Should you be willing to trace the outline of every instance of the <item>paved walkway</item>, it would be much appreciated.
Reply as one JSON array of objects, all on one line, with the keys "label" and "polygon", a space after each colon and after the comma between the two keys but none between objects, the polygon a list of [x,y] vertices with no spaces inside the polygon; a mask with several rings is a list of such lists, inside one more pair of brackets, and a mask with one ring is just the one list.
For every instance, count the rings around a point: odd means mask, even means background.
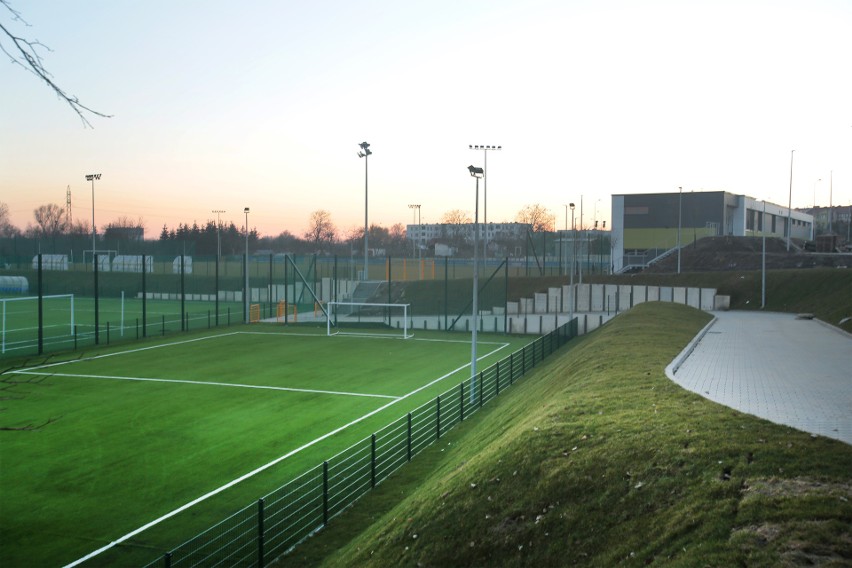
[{"label": "paved walkway", "polygon": [[669,377],[685,388],[729,407],[808,432],[837,439],[852,445],[852,336],[814,320],[799,319],[793,314],[730,311],[713,313],[717,319],[697,342],[689,355],[677,367],[680,357],[669,368]]}]

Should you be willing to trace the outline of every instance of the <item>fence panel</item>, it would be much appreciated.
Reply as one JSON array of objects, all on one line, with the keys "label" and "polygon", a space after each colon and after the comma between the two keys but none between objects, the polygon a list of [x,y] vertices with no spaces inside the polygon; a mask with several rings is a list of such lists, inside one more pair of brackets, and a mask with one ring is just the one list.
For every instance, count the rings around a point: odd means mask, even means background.
[{"label": "fence panel", "polygon": [[479,373],[473,397],[469,379],[463,382],[298,477],[265,497],[259,503],[247,507],[152,562],[147,566],[255,566],[286,553],[307,537],[326,526],[330,518],[340,513],[397,469],[492,399],[576,335],[577,323],[576,319],[539,338]]}]

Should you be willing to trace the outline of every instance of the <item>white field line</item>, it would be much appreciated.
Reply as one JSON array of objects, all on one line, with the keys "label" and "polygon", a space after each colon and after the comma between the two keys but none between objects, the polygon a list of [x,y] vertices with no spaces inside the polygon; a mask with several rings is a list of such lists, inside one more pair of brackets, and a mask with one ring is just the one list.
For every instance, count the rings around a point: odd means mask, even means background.
[{"label": "white field line", "polygon": [[[238,484],[312,446],[350,427],[431,386],[445,379],[466,368],[470,367],[470,362],[459,367],[421,387],[372,411],[289,452],[268,463],[263,465],[224,485],[207,493],[180,507],[142,526],[75,561],[64,566],[64,568],[72,568],[81,564],[123,542],[211,497],[216,495]],[[477,362],[509,346],[509,344],[500,344],[500,346],[489,353],[477,358]]]},{"label": "white field line", "polygon": [[129,350],[98,355],[86,358],[63,361],[25,368],[18,371],[7,371],[1,374],[15,373],[19,373],[52,367],[62,365],[83,362],[132,353],[140,352],[183,344],[191,343],[238,334],[238,331],[220,334],[156,345]]},{"label": "white field line", "polygon": [[173,379],[117,376],[61,373],[45,373],[33,371],[10,371],[11,374],[38,375],[46,376],[67,377],[98,379],[171,383],[225,387],[256,389],[335,395],[375,398],[398,399],[399,397],[389,395],[320,390],[243,384]]}]

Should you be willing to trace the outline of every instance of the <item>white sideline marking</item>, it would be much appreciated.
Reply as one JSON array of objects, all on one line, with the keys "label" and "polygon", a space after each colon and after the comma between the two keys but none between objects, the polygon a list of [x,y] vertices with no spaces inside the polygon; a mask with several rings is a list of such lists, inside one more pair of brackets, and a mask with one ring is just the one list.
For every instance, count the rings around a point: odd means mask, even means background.
[{"label": "white sideline marking", "polygon": [[167,343],[134,349],[104,354],[78,359],[62,361],[25,368],[18,371],[7,371],[1,374],[18,373],[62,365],[94,360],[126,354],[139,352],[172,346],[202,341],[227,336],[238,334],[240,332],[230,332],[226,333],[197,338]]},{"label": "white sideline marking", "polygon": [[[470,363],[466,363],[441,377],[358,418],[301,446],[274,460],[253,470],[234,480],[197,498],[190,502],[142,526],[77,560],[64,566],[64,568],[72,568],[81,564],[123,542],[211,497],[216,495],[300,452],[305,449],[342,431],[437,383],[470,366]],[[509,346],[506,342],[487,354],[478,357],[477,362]]]},{"label": "white sideline marking", "polygon": [[23,371],[10,371],[11,374],[38,375],[99,379],[153,382],[176,383],[240,388],[257,389],[324,394],[377,398],[398,399],[399,397],[389,395],[335,391],[293,388],[218,382],[171,379],[136,377],[79,374],[61,373],[46,373],[27,370]]}]

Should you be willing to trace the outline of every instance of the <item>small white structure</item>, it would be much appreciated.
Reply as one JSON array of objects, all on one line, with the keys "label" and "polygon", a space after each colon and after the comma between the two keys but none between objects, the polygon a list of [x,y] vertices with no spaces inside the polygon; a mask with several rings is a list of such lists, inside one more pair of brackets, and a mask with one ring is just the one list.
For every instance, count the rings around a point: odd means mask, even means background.
[{"label": "small white structure", "polygon": [[[59,254],[42,254],[42,270],[51,270],[66,271],[69,269],[68,256]],[[37,271],[38,268],[38,254],[32,258],[32,268]]]}]

